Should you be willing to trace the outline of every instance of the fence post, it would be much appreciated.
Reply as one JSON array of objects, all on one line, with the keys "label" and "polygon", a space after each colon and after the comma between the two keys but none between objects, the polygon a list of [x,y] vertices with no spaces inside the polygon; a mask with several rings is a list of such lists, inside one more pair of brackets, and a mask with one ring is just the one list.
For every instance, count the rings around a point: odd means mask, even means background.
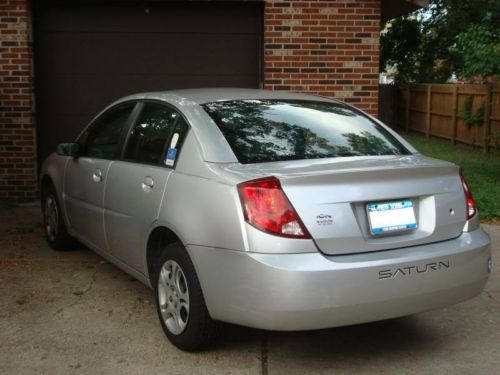
[{"label": "fence post", "polygon": [[426,118],[426,136],[428,139],[430,135],[431,121],[431,102],[432,88],[431,90],[432,85],[429,84],[427,87],[427,99]]},{"label": "fence post", "polygon": [[456,84],[453,87],[452,111],[452,120],[451,118],[452,126],[452,136],[451,140],[452,144],[456,144],[457,125],[457,121],[458,101],[458,88]]},{"label": "fence post", "polygon": [[492,89],[491,84],[488,84],[486,93],[485,98],[485,107],[483,125],[483,133],[484,151],[487,152],[489,151],[490,135],[490,119],[491,107],[492,93]]},{"label": "fence post", "polygon": [[399,117],[399,104],[398,106],[399,100],[399,87],[395,85],[394,84],[392,92],[394,93],[393,98],[393,102],[392,104],[394,109],[392,113],[392,119],[391,119],[394,129],[399,128],[400,128],[400,125],[398,121]]},{"label": "fence post", "polygon": [[409,130],[410,115],[411,95],[411,91],[410,86],[408,83],[405,88],[406,96],[405,94],[406,99],[405,112],[405,132],[408,132]]}]

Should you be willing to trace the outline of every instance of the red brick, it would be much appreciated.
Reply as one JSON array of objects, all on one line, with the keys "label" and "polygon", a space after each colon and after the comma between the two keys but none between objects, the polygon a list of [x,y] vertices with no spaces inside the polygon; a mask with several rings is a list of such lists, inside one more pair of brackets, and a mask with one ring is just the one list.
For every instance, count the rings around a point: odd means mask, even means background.
[{"label": "red brick", "polygon": [[[2,0],[0,8],[0,35],[16,36],[16,41],[2,40],[0,50],[1,72],[6,73],[0,81],[0,91],[4,94],[0,98],[0,138],[0,154],[3,165],[9,165],[9,170],[4,169],[0,175],[0,199],[31,200],[36,198],[37,185],[35,144],[34,119],[32,108],[33,77],[31,76],[32,66],[32,44],[29,38],[29,30],[11,26],[15,24],[26,24],[30,18],[30,12],[28,0]],[[27,118],[30,124],[18,124],[20,118]]]},{"label": "red brick", "polygon": [[[265,38],[272,38],[271,44],[280,44],[284,45],[268,51],[264,54],[265,66],[264,87],[276,90],[298,90],[335,97],[335,93],[342,90],[350,90],[358,84],[364,87],[349,92],[345,100],[355,104],[373,114],[377,113],[379,48],[378,44],[366,44],[365,38],[376,40],[379,38],[380,2],[343,0],[329,1],[301,1],[289,0],[285,2],[276,0],[267,0],[265,10],[266,16],[273,15],[272,29],[268,28],[270,22],[265,20]],[[282,48],[291,49],[291,55],[274,55],[274,51],[278,51]],[[334,83],[348,83],[348,88]],[[293,37],[289,37],[290,30],[294,32]],[[287,16],[293,14],[292,18]]]}]

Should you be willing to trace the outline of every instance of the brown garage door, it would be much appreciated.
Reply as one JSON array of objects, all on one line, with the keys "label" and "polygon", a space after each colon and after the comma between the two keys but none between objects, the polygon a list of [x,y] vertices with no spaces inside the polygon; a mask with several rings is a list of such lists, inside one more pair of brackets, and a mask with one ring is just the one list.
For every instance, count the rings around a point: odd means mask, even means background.
[{"label": "brown garage door", "polygon": [[53,151],[58,143],[73,140],[94,115],[113,100],[128,94],[145,91],[198,87],[260,87],[262,63],[261,51],[263,16],[262,3],[254,2],[113,2],[76,3],[39,1],[35,2],[35,51],[36,103],[39,155],[40,161]]}]

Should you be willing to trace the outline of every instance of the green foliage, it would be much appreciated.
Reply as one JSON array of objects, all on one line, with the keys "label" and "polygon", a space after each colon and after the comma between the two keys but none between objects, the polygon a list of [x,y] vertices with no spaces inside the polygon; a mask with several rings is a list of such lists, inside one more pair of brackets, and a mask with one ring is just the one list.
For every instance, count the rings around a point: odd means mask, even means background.
[{"label": "green foliage", "polygon": [[394,66],[397,70],[396,81],[403,82],[446,82],[454,73],[463,78],[477,76],[486,77],[499,74],[500,22],[500,0],[431,0],[429,6],[425,9],[417,11],[407,16],[389,21],[388,31],[381,36],[381,66],[385,69]]},{"label": "green foliage", "polygon": [[470,129],[476,125],[480,126],[483,124],[485,111],[485,105],[484,100],[480,106],[474,114],[472,109],[473,103],[473,96],[469,94],[466,98],[464,102],[463,114],[465,123],[468,129]]},{"label": "green foliage", "polygon": [[470,186],[479,209],[481,218],[484,219],[500,217],[500,179],[500,154],[497,150],[486,153],[479,149],[464,145],[452,145],[449,141],[433,138],[427,138],[423,136],[412,133],[402,135],[421,152],[427,156],[450,161],[462,167],[465,176]]},{"label": "green foliage", "polygon": [[456,68],[458,74],[465,77],[498,75],[500,71],[499,67],[500,63],[500,53],[499,30],[495,32],[484,25],[472,25],[469,29],[457,35],[456,44],[450,48],[450,52],[463,60],[463,64],[457,65]]},{"label": "green foliage", "polygon": [[398,18],[393,21],[389,30],[381,36],[381,67],[393,66],[397,66],[398,70],[397,80],[405,82],[412,80],[415,73],[415,66],[418,62],[416,50],[418,49],[421,43],[422,35],[418,21],[414,18]]}]

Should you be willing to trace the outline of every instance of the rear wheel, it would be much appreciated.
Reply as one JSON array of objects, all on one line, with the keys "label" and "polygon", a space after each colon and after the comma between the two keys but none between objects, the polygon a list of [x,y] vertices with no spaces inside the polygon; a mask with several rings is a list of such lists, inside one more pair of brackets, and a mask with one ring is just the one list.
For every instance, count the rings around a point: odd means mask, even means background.
[{"label": "rear wheel", "polygon": [[208,347],[215,339],[217,331],[217,323],[211,319],[206,306],[200,284],[193,265],[185,249],[181,243],[177,242],[167,246],[161,254],[159,263],[154,280],[157,310],[161,325],[167,337],[174,345],[183,350],[192,351],[198,350]]},{"label": "rear wheel", "polygon": [[67,232],[61,210],[54,187],[51,185],[46,188],[42,200],[43,222],[45,235],[50,247],[56,250],[67,250],[76,246],[76,241]]}]

